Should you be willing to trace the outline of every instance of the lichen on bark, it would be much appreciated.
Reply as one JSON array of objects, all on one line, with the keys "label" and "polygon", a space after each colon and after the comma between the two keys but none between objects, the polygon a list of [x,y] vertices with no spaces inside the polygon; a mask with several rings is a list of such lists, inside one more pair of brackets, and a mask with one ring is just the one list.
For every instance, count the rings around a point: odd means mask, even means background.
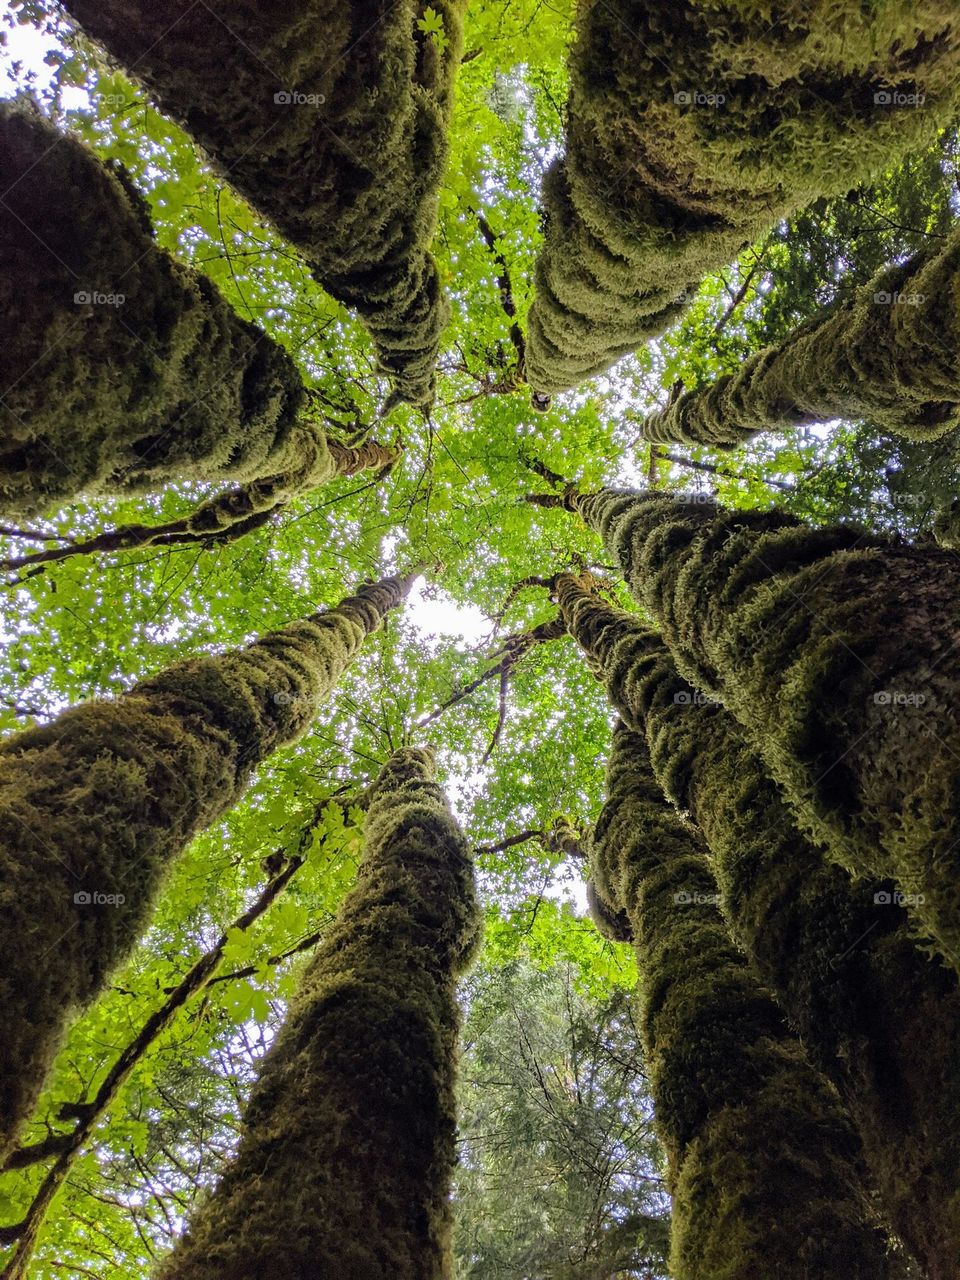
[{"label": "lichen on bark", "polygon": [[744,0],[697,0],[693,3],[581,0],[571,60],[565,155],[554,162],[544,185],[545,240],[536,271],[537,292],[528,323],[526,370],[533,390],[550,394],[570,388],[665,328],[703,276],[722,267],[777,221],[818,196],[841,193],[919,144],[954,113],[960,92],[960,25],[952,0],[883,1],[866,9],[855,0],[794,0],[776,11]]},{"label": "lichen on bark", "polygon": [[924,935],[931,937],[954,969],[960,969],[960,705],[955,656],[960,639],[960,562],[951,551],[900,544],[853,527],[809,528],[782,512],[725,512],[714,505],[656,493],[604,492],[586,497],[569,491],[564,500],[600,534],[636,598],[654,617],[682,675],[703,693],[718,698],[736,718],[784,791],[803,828],[852,874],[894,879]]},{"label": "lichen on bark", "polygon": [[430,248],[436,226],[454,82],[461,55],[464,0],[437,0],[431,7],[442,18],[445,47],[417,27],[425,7],[417,0],[352,0],[348,5],[319,0],[293,6],[249,0],[215,0],[199,6],[186,0],[67,0],[66,9],[151,91],[162,108],[199,141],[233,186],[303,254],[318,280],[337,300],[357,309],[373,337],[381,365],[392,376],[398,397],[424,407],[432,400],[436,354],[448,311]]},{"label": "lichen on bark", "polygon": [[591,839],[591,868],[631,920],[640,976],[641,1028],[657,1126],[668,1157],[672,1210],[671,1273],[678,1280],[754,1280],[763,1274],[807,1280],[888,1275],[885,1241],[869,1210],[855,1132],[832,1086],[808,1062],[799,1041],[787,1029],[781,1011],[734,944],[716,903],[717,887],[699,833],[673,810],[654,780],[644,738],[620,723],[614,732],[607,774],[607,799]]},{"label": "lichen on bark", "polygon": [[0,365],[2,440],[0,447],[0,512],[34,516],[80,493],[149,491],[172,479],[246,481],[283,472],[307,473],[320,485],[335,472],[323,435],[299,423],[305,388],[290,356],[259,329],[236,315],[210,282],[155,245],[145,207],[126,177],[102,164],[89,149],[28,107],[0,103],[0,176],[5,193],[0,213]]},{"label": "lichen on bark", "polygon": [[919,954],[891,883],[852,879],[800,833],[778,788],[731,715],[683,680],[659,635],[639,619],[597,598],[590,579],[566,574],[557,581],[557,595],[568,629],[585,653],[618,713],[648,744],[654,774],[669,799],[697,823],[709,846],[725,912],[738,942],[781,1005],[817,1067],[835,1084],[860,1135],[865,1157],[891,1225],[933,1280],[949,1280],[960,1268],[960,990],[953,972]]},{"label": "lichen on bark", "polygon": [[872,425],[913,440],[934,440],[960,425],[960,235],[954,231],[940,250],[925,249],[904,263],[884,268],[873,280],[851,296],[805,322],[779,344],[752,354],[734,374],[725,374],[704,387],[682,394],[643,421],[642,435],[653,442],[692,442],[724,447],[736,445],[763,431],[779,431],[806,423],[820,423],[839,418],[868,420]]},{"label": "lichen on bark", "polygon": [[191,1221],[188,1232],[160,1270],[161,1280],[221,1280],[266,1275],[282,1280],[373,1280],[446,1280],[449,1275],[450,1183],[456,1157],[454,1085],[459,1017],[454,983],[476,948],[480,919],[469,847],[435,781],[431,754],[404,748],[389,760],[370,792],[363,853],[356,883],[307,969],[285,1023],[265,1059],[246,1110],[238,1153],[216,1190]]},{"label": "lichen on bark", "polygon": [[141,936],[166,868],[191,838],[239,800],[257,763],[306,730],[369,633],[406,595],[412,576],[365,586],[334,608],[291,623],[244,648],[182,661],[140,682],[115,699],[87,702],[64,712],[48,724],[21,732],[0,743],[0,900],[6,924],[0,943],[0,1001],[7,1027],[0,1049],[0,1150],[4,1150],[31,1112],[69,1012],[95,999],[109,974]]}]

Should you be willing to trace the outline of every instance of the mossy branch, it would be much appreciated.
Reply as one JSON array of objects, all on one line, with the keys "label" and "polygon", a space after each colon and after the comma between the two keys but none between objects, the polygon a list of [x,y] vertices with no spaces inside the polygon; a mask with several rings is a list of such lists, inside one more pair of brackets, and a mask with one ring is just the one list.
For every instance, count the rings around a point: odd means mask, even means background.
[{"label": "mossy branch", "polygon": [[765,348],[743,360],[737,371],[678,397],[643,421],[641,437],[654,442],[691,442],[729,448],[765,431],[782,431],[807,423],[822,423],[837,418],[860,419],[912,440],[935,440],[960,426],[960,327],[955,300],[960,282],[960,232],[954,232],[939,251],[926,248],[905,263],[886,267],[858,291],[802,324],[777,345]]},{"label": "mossy branch", "polygon": [[[0,1114],[1,1156],[31,1113],[45,1073],[56,1051],[66,1011],[86,1007],[143,933],[165,871],[190,840],[238,801],[256,764],[305,732],[368,636],[404,598],[420,568],[364,586],[335,607],[288,624],[245,647],[182,661],[144,680],[116,699],[94,701],[69,709],[45,725],[16,733],[0,744],[0,847],[9,897],[8,928],[0,938],[0,1002],[9,1030],[0,1043]],[[15,903],[24,927],[14,927]]]},{"label": "mossy branch", "polygon": [[303,469],[253,481],[206,500],[187,516],[159,525],[129,524],[102,533],[88,539],[0,560],[0,571],[16,571],[34,566],[58,563],[74,557],[161,546],[198,544],[212,548],[237,539],[266,525],[293,500],[337,476],[351,476],[364,469],[377,469],[378,480],[390,472],[401,453],[397,448],[367,441],[358,446],[347,446],[326,438],[314,428],[299,428],[310,441],[310,462]]}]

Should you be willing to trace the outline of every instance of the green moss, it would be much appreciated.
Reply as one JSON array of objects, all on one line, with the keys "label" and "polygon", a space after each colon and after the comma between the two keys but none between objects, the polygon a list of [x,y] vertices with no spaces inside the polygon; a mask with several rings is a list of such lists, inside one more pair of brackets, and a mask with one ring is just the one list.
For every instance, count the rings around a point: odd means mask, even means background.
[{"label": "green moss", "polygon": [[643,425],[644,438],[658,442],[681,441],[723,446],[738,444],[758,432],[839,418],[867,418],[873,424],[913,440],[933,440],[960,426],[960,313],[957,306],[960,234],[954,233],[940,251],[924,250],[906,263],[887,268],[852,297],[802,325],[777,347],[766,348],[745,360],[737,372],[677,398],[668,407],[647,417]]},{"label": "green moss", "polygon": [[697,688],[720,699],[738,721],[786,794],[803,827],[853,874],[895,879],[918,923],[955,969],[960,969],[960,710],[953,652],[960,595],[960,564],[953,552],[895,544],[852,527],[811,529],[780,513],[736,513],[659,494],[603,493],[568,500],[603,538],[637,598],[655,617],[680,671]]},{"label": "green moss", "polygon": [[854,881],[839,867],[830,865],[794,824],[782,796],[731,716],[718,704],[702,698],[680,675],[660,637],[636,618],[597,599],[583,580],[567,575],[558,581],[558,596],[566,623],[604,684],[617,711],[649,744],[653,771],[670,799],[694,818],[709,844],[725,911],[740,945],[776,996],[816,1064],[836,1086],[860,1134],[866,1159],[892,1225],[931,1275],[946,1280],[957,1273],[960,1257],[960,994],[954,975],[916,950],[905,913],[893,900],[890,882]]},{"label": "green moss", "polygon": [[[68,1013],[96,997],[112,969],[141,936],[166,867],[197,831],[209,825],[239,799],[256,764],[304,732],[369,633],[402,598],[412,580],[389,578],[344,600],[337,608],[293,623],[240,650],[181,662],[141,682],[116,700],[91,702],[66,711],[49,724],[17,734],[0,744],[0,858],[4,864],[0,900],[6,924],[0,944],[0,1002],[8,1025],[0,1053],[0,1150],[30,1114]],[[122,896],[123,902],[76,901],[76,893]]]},{"label": "green moss", "polygon": [[875,1279],[888,1273],[883,1237],[873,1224],[861,1180],[857,1139],[834,1090],[806,1059],[800,1043],[787,1029],[781,1011],[733,942],[717,905],[717,889],[700,835],[673,810],[654,781],[645,739],[622,724],[615,729],[607,775],[608,799],[594,828],[590,862],[630,919],[641,978],[642,1035],[657,1124],[667,1154],[673,1199],[671,1273],[677,1280],[721,1276],[728,1280],[755,1280],[759,1276]]},{"label": "green moss", "polygon": [[[566,155],[555,163],[544,186],[545,242],[536,270],[537,295],[528,320],[527,367],[532,387],[542,393],[566,390],[664,329],[705,274],[719,269],[782,217],[821,195],[838,194],[918,145],[954,112],[958,98],[960,27],[952,0],[883,1],[866,9],[858,0],[824,0],[780,6],[774,22],[769,7],[742,0],[701,0],[680,7],[668,0],[644,4],[621,0],[601,5],[584,1],[578,9],[578,39],[571,53]],[[875,101],[884,94],[924,95],[921,109]]]},{"label": "green moss", "polygon": [[[235,187],[303,253],[319,282],[339,301],[356,308],[372,334],[382,368],[391,373],[399,397],[424,406],[432,400],[435,358],[448,311],[429,246],[435,231],[454,79],[461,55],[463,0],[434,0],[449,44],[443,53],[416,25],[425,7],[415,0],[338,3],[316,0],[294,6],[220,0],[197,7],[176,0],[69,0],[66,6],[83,27],[149,88],[161,105],[199,141]],[[277,93],[299,100],[275,102]]]},{"label": "green moss", "polygon": [[315,1277],[352,1279],[441,1280],[449,1275],[450,1182],[456,1156],[454,1083],[458,1021],[455,979],[473,953],[481,925],[469,848],[433,778],[432,758],[423,751],[403,750],[391,758],[372,789],[358,880],[310,965],[286,1021],[264,1063],[247,1108],[239,1151],[216,1191],[191,1222],[187,1235],[159,1272],[167,1280],[222,1280],[227,1276]]},{"label": "green moss", "polygon": [[0,252],[5,266],[0,282],[0,386],[4,387],[0,455],[0,512],[34,516],[81,492],[150,490],[171,479],[246,480],[302,465],[305,445],[296,427],[304,390],[297,369],[284,350],[231,310],[211,283],[154,246],[142,205],[125,184],[77,140],[63,134],[34,110],[0,103],[0,177],[7,193],[0,209]]}]

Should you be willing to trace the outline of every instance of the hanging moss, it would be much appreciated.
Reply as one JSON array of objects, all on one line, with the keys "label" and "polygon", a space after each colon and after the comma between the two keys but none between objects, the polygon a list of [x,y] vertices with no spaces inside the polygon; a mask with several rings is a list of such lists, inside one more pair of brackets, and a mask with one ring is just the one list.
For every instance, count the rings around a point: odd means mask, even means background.
[{"label": "hanging moss", "polygon": [[836,1086],[858,1130],[868,1165],[891,1223],[933,1280],[946,1280],[960,1273],[960,991],[953,973],[919,954],[890,882],[855,881],[824,857],[797,829],[779,791],[728,712],[698,694],[679,674],[659,636],[636,618],[599,600],[584,580],[568,575],[557,581],[558,598],[569,630],[588,656],[620,716],[648,742],[654,774],[671,801],[694,818],[710,847],[725,911],[740,945],[776,996],[818,1067]]},{"label": "hanging moss", "polygon": [[67,0],[67,10],[154,94],[160,105],[202,144],[233,186],[305,256],[319,282],[339,301],[356,308],[372,335],[382,367],[393,376],[397,396],[424,407],[432,400],[436,354],[448,311],[429,249],[436,227],[454,79],[460,61],[465,0],[435,0],[431,8],[442,17],[446,49],[416,26],[425,8],[416,0],[337,3],[319,0],[293,6],[226,0],[199,5],[177,0]]},{"label": "hanging moss", "polygon": [[0,209],[0,380],[3,392],[0,456],[0,513],[36,515],[81,492],[150,490],[171,479],[239,480],[312,467],[318,484],[334,472],[321,434],[296,427],[304,392],[297,368],[284,350],[232,311],[211,283],[155,246],[144,207],[130,184],[104,166],[87,148],[28,107],[0,102],[0,180],[6,193]]},{"label": "hanging moss", "polygon": [[527,369],[533,390],[547,394],[570,388],[665,328],[706,274],[720,269],[780,219],[819,196],[838,194],[924,142],[954,113],[960,92],[960,23],[952,0],[887,1],[866,7],[857,0],[821,0],[781,5],[773,22],[768,7],[745,0],[696,0],[692,3],[583,0],[578,9],[576,44],[571,52],[566,154],[555,162],[544,184],[545,240],[536,271],[537,294],[528,320]]},{"label": "hanging moss", "polygon": [[804,324],[778,346],[766,348],[745,360],[735,374],[725,375],[701,389],[680,395],[666,408],[649,416],[643,424],[643,438],[659,442],[695,442],[718,446],[736,445],[757,433],[839,418],[866,418],[875,425],[912,440],[933,440],[960,426],[960,233],[954,233],[939,252],[927,249],[903,264],[890,267],[850,298]]},{"label": "hanging moss", "polygon": [[711,503],[607,490],[587,497],[569,493],[564,499],[601,535],[636,597],[654,616],[679,669],[698,689],[720,699],[741,723],[808,832],[851,874],[894,878],[916,919],[955,969],[960,969],[960,711],[956,666],[960,604],[960,560],[950,551],[896,544],[853,527],[807,528],[785,514],[724,512]]},{"label": "hanging moss", "polygon": [[239,1152],[216,1191],[192,1220],[187,1236],[159,1271],[164,1280],[225,1280],[242,1277],[438,1280],[449,1277],[450,1183],[456,1157],[454,1081],[458,1024],[455,979],[473,953],[481,926],[469,849],[434,778],[432,756],[409,748],[393,755],[372,789],[358,880],[310,965],[286,1021],[264,1063],[247,1108]]},{"label": "hanging moss", "polygon": [[6,1028],[0,1053],[0,1151],[31,1112],[69,1010],[89,1003],[143,932],[165,868],[193,837],[238,801],[256,764],[306,730],[366,637],[404,596],[413,579],[392,578],[365,587],[333,609],[289,624],[242,649],[180,662],[111,701],[88,702],[63,713],[48,725],[20,732],[0,744],[0,898],[5,924],[0,947],[0,1000]]},{"label": "hanging moss", "polygon": [[716,904],[717,888],[697,832],[673,811],[654,780],[644,739],[621,724],[615,729],[607,775],[608,798],[596,825],[591,848],[591,866],[631,920],[641,978],[642,1034],[658,1129],[667,1154],[672,1197],[671,1274],[678,1280],[756,1280],[760,1276],[875,1280],[888,1273],[883,1237],[872,1222],[860,1176],[858,1148],[853,1129],[831,1085],[807,1062],[799,1041],[786,1029],[780,1009],[755,977],[731,939]]}]

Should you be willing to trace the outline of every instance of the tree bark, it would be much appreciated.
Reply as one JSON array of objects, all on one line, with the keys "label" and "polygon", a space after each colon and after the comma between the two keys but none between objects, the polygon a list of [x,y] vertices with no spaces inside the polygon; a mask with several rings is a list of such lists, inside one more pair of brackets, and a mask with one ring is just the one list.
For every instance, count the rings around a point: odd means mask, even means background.
[{"label": "tree bark", "polygon": [[544,184],[545,240],[536,271],[536,295],[528,323],[526,364],[532,390],[550,394],[571,388],[665,329],[706,274],[718,270],[780,220],[817,197],[841,193],[931,137],[956,109],[960,63],[960,26],[952,0],[921,0],[872,7],[868,16],[855,0],[788,4],[773,22],[764,7],[738,0],[676,4],[671,0],[614,0],[601,4],[581,3],[572,55],[566,154],[554,163]]},{"label": "tree bark", "polygon": [[627,913],[633,928],[643,1001],[641,1026],[656,1121],[667,1154],[672,1196],[671,1274],[678,1280],[723,1276],[726,1280],[753,1280],[762,1275],[809,1280],[871,1278],[889,1274],[884,1237],[872,1219],[861,1177],[858,1144],[852,1126],[831,1086],[807,1061],[799,1041],[787,1030],[780,1010],[733,943],[717,905],[717,887],[696,830],[674,812],[654,780],[644,739],[620,723],[614,733],[607,773],[608,798],[598,820],[591,845],[591,864],[604,896]]},{"label": "tree bark", "polygon": [[268,1275],[279,1280],[444,1280],[451,1275],[449,1189],[455,1161],[454,1083],[458,1021],[455,980],[476,947],[480,921],[469,848],[433,778],[432,756],[408,748],[393,755],[372,789],[359,878],[309,967],[285,1023],[264,1063],[247,1108],[238,1156],[158,1275],[164,1280],[225,1280]]},{"label": "tree bark", "polygon": [[822,423],[837,418],[860,419],[912,440],[933,440],[960,426],[960,319],[955,299],[960,273],[960,233],[954,232],[939,251],[923,250],[904,264],[888,267],[853,296],[801,325],[779,345],[766,348],[747,358],[735,374],[724,375],[705,387],[682,394],[665,408],[648,416],[642,426],[642,436],[650,441],[701,443],[716,447],[732,447],[763,431],[780,431],[807,423]]},{"label": "tree bark", "polygon": [[85,146],[27,107],[0,103],[0,179],[5,193],[0,210],[0,424],[0,512],[34,516],[80,493],[149,491],[173,479],[243,482],[283,472],[310,473],[313,484],[321,484],[335,472],[323,433],[297,426],[305,391],[293,360],[258,328],[237,316],[210,282],[156,247],[143,201],[120,171],[110,171]]},{"label": "tree bark", "polygon": [[851,527],[807,528],[783,512],[744,513],[721,510],[712,502],[608,490],[587,497],[569,490],[560,501],[576,509],[602,538],[636,598],[654,617],[682,675],[703,693],[718,698],[736,718],[782,788],[805,830],[853,875],[894,879],[915,919],[956,971],[960,968],[960,714],[956,655],[960,644],[960,560],[950,551],[901,545]]},{"label": "tree bark", "polygon": [[558,596],[568,628],[592,663],[616,710],[648,742],[654,774],[669,799],[697,823],[710,847],[725,914],[741,947],[777,998],[816,1065],[837,1088],[860,1134],[866,1159],[892,1225],[933,1280],[948,1280],[960,1272],[960,995],[954,974],[918,951],[904,910],[897,904],[891,882],[852,880],[802,835],[759,756],[748,747],[736,722],[719,704],[701,696],[680,676],[660,637],[635,617],[597,599],[588,582],[570,575],[558,580]]},{"label": "tree bark", "polygon": [[0,857],[4,866],[0,890],[5,926],[0,944],[0,1003],[7,1027],[0,1048],[0,1157],[33,1109],[68,1012],[95,999],[109,974],[141,936],[166,867],[190,840],[238,801],[256,764],[305,731],[368,635],[405,596],[413,576],[365,586],[335,608],[292,623],[239,650],[183,661],[145,680],[114,700],[89,702],[66,711],[48,725],[18,733],[0,744]]},{"label": "tree bark", "polygon": [[442,17],[446,48],[416,27],[423,10],[418,0],[314,1],[290,6],[279,1],[215,0],[199,5],[183,0],[68,0],[67,11],[156,97],[158,104],[200,142],[231,184],[303,254],[320,284],[342,303],[357,309],[372,335],[382,367],[393,376],[397,396],[424,407],[432,400],[436,354],[448,310],[429,248],[436,226],[454,78],[461,57],[464,0],[436,0],[432,7]]}]

